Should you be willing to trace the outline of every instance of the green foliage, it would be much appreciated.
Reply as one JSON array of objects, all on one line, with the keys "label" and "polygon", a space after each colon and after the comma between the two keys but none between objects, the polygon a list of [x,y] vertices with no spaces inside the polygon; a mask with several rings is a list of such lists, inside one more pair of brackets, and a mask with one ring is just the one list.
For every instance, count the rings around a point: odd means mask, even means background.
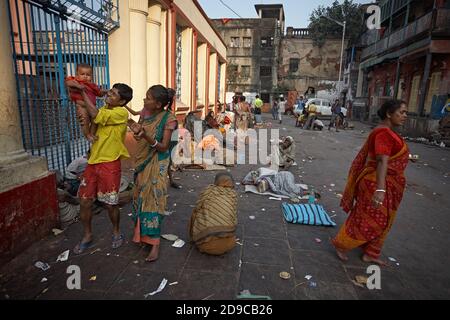
[{"label": "green foliage", "polygon": [[320,6],[311,13],[309,26],[310,30],[310,34],[314,41],[315,45],[319,46],[323,46],[327,38],[342,38],[342,27],[336,23],[324,17],[327,16],[340,22],[347,22],[345,38],[349,40],[349,46],[357,43],[360,34],[364,31],[365,26],[364,19],[364,12],[361,5],[353,2],[353,0],[345,0],[341,3],[335,0],[331,6],[326,7]]}]

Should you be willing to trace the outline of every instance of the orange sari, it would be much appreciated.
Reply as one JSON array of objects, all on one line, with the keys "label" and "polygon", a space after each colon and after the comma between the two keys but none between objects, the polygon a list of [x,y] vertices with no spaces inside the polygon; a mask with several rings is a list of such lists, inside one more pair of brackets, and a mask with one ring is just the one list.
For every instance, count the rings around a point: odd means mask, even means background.
[{"label": "orange sari", "polygon": [[[365,254],[376,259],[380,256],[382,247],[395,219],[396,213],[402,199],[406,183],[404,172],[408,163],[409,150],[404,140],[391,130],[386,128],[376,128],[371,134],[353,162],[350,170],[346,187],[341,203],[342,209],[350,215],[332,242],[338,249],[346,251],[359,247],[363,248]],[[376,177],[376,160],[369,158],[370,151],[375,149],[375,138],[379,133],[401,142],[400,151],[394,153],[389,156],[388,167],[386,178],[386,193],[382,206],[378,208],[372,207],[372,197],[377,188]]]}]

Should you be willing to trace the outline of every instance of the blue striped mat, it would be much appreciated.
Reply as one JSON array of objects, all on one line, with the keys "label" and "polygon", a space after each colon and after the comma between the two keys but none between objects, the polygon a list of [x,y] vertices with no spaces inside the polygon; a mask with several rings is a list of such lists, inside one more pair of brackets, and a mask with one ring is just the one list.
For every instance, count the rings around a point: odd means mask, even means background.
[{"label": "blue striped mat", "polygon": [[324,226],[336,226],[336,223],[332,221],[328,214],[321,205],[313,204],[291,204],[284,202],[282,205],[282,209],[284,217],[287,222],[294,223],[309,225]]}]

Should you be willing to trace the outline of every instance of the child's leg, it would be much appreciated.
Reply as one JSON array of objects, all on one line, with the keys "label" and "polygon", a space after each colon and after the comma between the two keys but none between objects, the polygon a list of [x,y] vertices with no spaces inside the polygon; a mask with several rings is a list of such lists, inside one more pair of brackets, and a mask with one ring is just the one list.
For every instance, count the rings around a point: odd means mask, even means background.
[{"label": "child's leg", "polygon": [[89,136],[90,130],[89,132],[90,122],[90,118],[87,111],[83,106],[84,102],[78,101],[77,104],[77,116],[81,118],[83,121],[81,125],[82,132],[85,137],[88,138]]}]

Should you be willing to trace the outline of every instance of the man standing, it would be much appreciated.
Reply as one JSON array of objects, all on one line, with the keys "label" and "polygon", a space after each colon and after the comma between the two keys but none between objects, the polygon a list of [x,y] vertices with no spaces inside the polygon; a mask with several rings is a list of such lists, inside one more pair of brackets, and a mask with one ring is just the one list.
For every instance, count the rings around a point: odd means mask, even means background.
[{"label": "man standing", "polygon": [[259,95],[256,95],[256,98],[254,103],[255,109],[255,120],[256,124],[260,124],[262,121],[261,117],[262,111],[262,107],[264,103],[263,102],[260,98]]},{"label": "man standing", "polygon": [[280,125],[282,122],[282,115],[285,111],[285,101],[283,95],[280,95],[280,101],[278,105],[278,118]]},{"label": "man standing", "polygon": [[132,98],[132,89],[125,84],[118,83],[114,85],[112,89],[108,91],[104,107],[97,109],[92,103],[85,92],[82,93],[88,114],[98,126],[97,133],[98,139],[92,145],[87,167],[82,176],[78,194],[80,201],[80,216],[84,231],[83,238],[74,249],[74,254],[81,254],[92,245],[92,207],[95,199],[103,203],[107,209],[111,221],[113,225],[112,248],[115,249],[121,246],[124,240],[119,227],[120,220],[119,201],[119,190],[121,178],[121,159],[129,158],[129,154],[124,144],[127,128],[128,112],[124,107]]},{"label": "man standing", "polygon": [[338,128],[339,124],[335,122],[337,121],[335,120],[339,120],[339,115],[341,111],[340,103],[339,99],[336,99],[332,107],[331,106],[331,111],[332,113],[330,122],[328,128],[329,131],[333,125],[336,129],[336,132],[338,132]]}]

